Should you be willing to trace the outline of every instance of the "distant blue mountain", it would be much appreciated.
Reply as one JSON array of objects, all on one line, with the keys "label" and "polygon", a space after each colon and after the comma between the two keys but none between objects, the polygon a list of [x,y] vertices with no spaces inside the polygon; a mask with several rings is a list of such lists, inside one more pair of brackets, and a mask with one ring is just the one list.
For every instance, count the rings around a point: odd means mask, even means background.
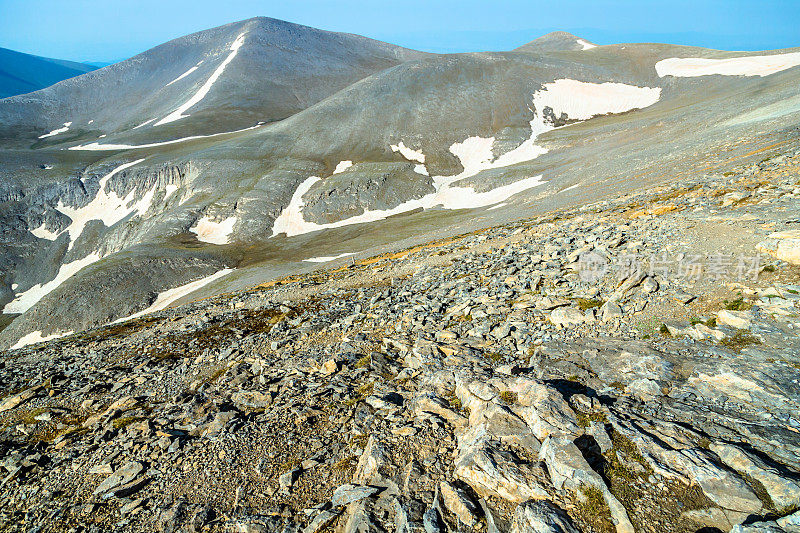
[{"label": "distant blue mountain", "polygon": [[95,70],[95,66],[76,62],[42,57],[0,48],[0,98],[32,92],[52,85],[62,80],[70,78]]}]

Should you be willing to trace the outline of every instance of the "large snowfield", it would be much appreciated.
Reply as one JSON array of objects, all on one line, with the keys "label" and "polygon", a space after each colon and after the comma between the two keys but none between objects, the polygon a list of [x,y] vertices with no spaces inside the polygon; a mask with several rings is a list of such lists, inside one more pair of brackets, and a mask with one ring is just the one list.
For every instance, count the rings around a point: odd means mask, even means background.
[{"label": "large snowfield", "polygon": [[[555,128],[540,110],[550,107],[559,118],[562,113],[575,120],[586,120],[598,115],[623,112],[650,106],[659,101],[661,89],[614,83],[592,83],[569,79],[560,79],[546,84],[533,95],[534,117],[530,122],[531,136],[512,150],[498,157],[494,156],[494,137],[485,138],[474,136],[452,145],[449,151],[458,158],[463,168],[461,173],[451,176],[436,176],[432,178],[435,191],[418,199],[409,200],[391,209],[383,210],[366,210],[361,214],[334,222],[321,224],[305,220],[302,211],[304,205],[303,197],[322,177],[311,176],[299,184],[287,206],[276,219],[273,226],[273,236],[283,233],[293,236],[325,229],[381,220],[390,216],[421,208],[468,209],[488,206],[503,202],[515,195],[544,183],[541,176],[534,176],[480,193],[469,187],[458,187],[455,183],[486,170],[505,167],[529,161],[547,153],[547,149],[536,144],[538,136]],[[424,153],[407,146],[401,141],[396,145],[390,145],[391,150],[399,153],[408,160],[417,163],[415,171],[428,176]],[[346,168],[340,162],[336,169]]]},{"label": "large snowfield", "polygon": [[800,65],[800,52],[759,56],[749,56],[721,59],[695,58],[670,58],[659,61],[655,66],[657,74],[661,77],[667,76],[682,77],[693,77],[713,75],[740,76],[757,76],[764,77]]}]

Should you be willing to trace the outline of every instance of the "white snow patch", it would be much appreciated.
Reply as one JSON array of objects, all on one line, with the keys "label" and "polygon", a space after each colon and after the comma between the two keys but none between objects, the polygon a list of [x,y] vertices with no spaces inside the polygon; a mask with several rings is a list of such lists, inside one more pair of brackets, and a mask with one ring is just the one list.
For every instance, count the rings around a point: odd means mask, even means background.
[{"label": "white snow patch", "polygon": [[37,228],[29,230],[32,234],[38,238],[53,241],[57,238],[58,234],[47,229],[46,228],[44,222]]},{"label": "white snow patch", "polygon": [[182,114],[195,105],[203,99],[231,61],[232,61],[237,54],[239,49],[244,42],[245,33],[241,33],[236,39],[229,48],[231,52],[194,95],[176,110],[157,122],[155,126],[173,122],[180,119],[190,116]]},{"label": "white snow patch", "polygon": [[5,305],[2,312],[6,314],[23,313],[31,307],[47,294],[56,288],[69,278],[85,267],[99,260],[100,256],[96,253],[92,253],[84,258],[67,263],[61,265],[59,271],[54,279],[44,284],[39,284],[35,285],[23,293],[19,293],[15,299]]},{"label": "white snow patch", "polygon": [[72,222],[66,229],[70,237],[69,250],[81,234],[86,224],[92,220],[101,220],[106,227],[110,227],[133,213],[144,214],[151,205],[156,186],[145,194],[142,199],[134,203],[135,188],[124,198],[120,198],[114,191],[106,191],[106,186],[109,179],[118,173],[143,161],[143,158],[118,166],[100,180],[98,193],[92,201],[83,207],[77,208],[66,206],[60,199],[56,209],[70,218]]},{"label": "white snow patch", "polygon": [[626,84],[609,82],[603,83],[591,83],[568,79],[560,79],[543,85],[544,91],[538,91],[534,96],[534,103],[537,109],[543,109],[543,105],[552,107],[557,115],[563,112],[571,119],[585,120],[597,115],[609,113],[620,113],[635,109],[647,107],[656,103],[660,99],[661,88],[640,87]]},{"label": "white snow patch", "polygon": [[[464,171],[455,176],[433,176],[434,192],[417,199],[411,199],[389,210],[365,210],[362,214],[331,223],[319,224],[305,220],[302,211],[304,204],[302,197],[321,178],[311,176],[298,185],[288,205],[276,219],[273,225],[273,236],[283,233],[292,236],[324,229],[375,221],[419,208],[428,209],[438,206],[448,209],[469,209],[501,203],[514,195],[542,184],[542,176],[534,176],[478,194],[472,187],[452,186],[455,182],[471,177],[485,170],[504,167],[532,160],[548,151],[534,143],[540,134],[556,128],[538,111],[530,122],[531,136],[514,149],[495,159],[493,153],[494,137],[486,138],[473,136],[451,146],[450,150],[460,161]],[[536,111],[551,107],[556,116],[566,113],[570,119],[585,120],[597,115],[623,112],[652,105],[659,100],[661,89],[635,86],[618,83],[591,83],[568,79],[561,79],[547,83],[532,96]],[[407,159],[424,163],[424,153],[407,148],[401,141],[398,145],[390,145],[392,150],[400,153]],[[419,172],[426,169],[422,163],[414,169]]]},{"label": "white snow patch", "polygon": [[584,40],[585,39],[577,39],[577,43],[582,46],[582,50],[586,50],[591,49],[597,47],[597,46]]},{"label": "white snow patch", "polygon": [[147,308],[131,315],[114,321],[114,323],[122,322],[164,309],[177,300],[226,275],[234,270],[230,268],[225,268],[211,275],[175,288],[164,291],[159,294],[154,302]]},{"label": "white snow patch", "polygon": [[49,164],[45,164],[44,167],[45,170],[49,170],[54,168],[54,166]]},{"label": "white snow patch", "polygon": [[324,256],[308,258],[303,260],[305,262],[319,263],[328,262],[344,257],[350,256],[356,254],[353,252],[351,253],[344,253],[333,256]]},{"label": "white snow patch", "polygon": [[506,201],[501,203],[497,204],[488,208],[487,211],[498,209],[507,205]]},{"label": "white snow patch", "polygon": [[151,123],[156,119],[154,118],[149,120],[148,120],[132,128],[133,130],[138,129],[147,125]]},{"label": "white snow patch", "polygon": [[11,289],[15,291],[18,287],[19,285],[17,283],[13,283],[11,286]]},{"label": "white snow patch", "polygon": [[424,164],[419,164],[415,165],[414,170],[415,172],[422,175],[429,176],[429,172]]},{"label": "white snow patch", "polygon": [[166,84],[166,86],[169,86],[191,74],[193,72],[201,65],[203,61],[201,59],[201,61],[173,80]]},{"label": "white snow patch", "polygon": [[305,221],[302,212],[302,208],[304,204],[302,197],[315,183],[322,180],[318,177],[311,176],[299,184],[286,208],[278,215],[273,224],[273,236],[281,233],[285,233],[289,236],[301,234],[310,231],[315,231],[306,229],[310,223]]},{"label": "white snow patch", "polygon": [[148,148],[179,143],[204,138],[209,138],[224,135],[238,133],[254,129],[262,126],[264,122],[260,122],[254,126],[233,131],[204,135],[199,135],[159,142],[140,145],[114,144],[102,144],[95,142],[89,144],[70,147],[67,149],[72,150],[106,151],[110,151],[130,149],[137,149]]},{"label": "white snow patch", "polygon": [[576,188],[580,186],[582,184],[578,183],[577,183],[575,184],[565,188],[560,191],[558,191],[562,193]]},{"label": "white snow patch", "polygon": [[400,141],[398,145],[389,145],[393,152],[398,152],[409,161],[415,161],[424,164],[425,162],[425,158],[424,154],[420,151],[414,150],[404,145],[403,141]]},{"label": "white snow patch", "polygon": [[41,139],[49,137],[68,131],[70,126],[71,126],[72,122],[64,122],[63,127],[55,129],[37,138]]},{"label": "white snow patch", "polygon": [[333,170],[333,174],[337,174],[343,172],[349,168],[353,166],[353,162],[349,160],[343,160],[338,163],[334,171]]},{"label": "white snow patch", "polygon": [[165,193],[164,200],[168,199],[171,195],[179,189],[179,186],[175,184],[167,184],[165,187]]},{"label": "white snow patch", "polygon": [[659,77],[669,76],[682,77],[693,77],[711,75],[746,76],[757,76],[764,77],[800,65],[800,52],[760,56],[748,56],[720,59],[698,58],[670,58],[662,60],[656,63],[655,68]]},{"label": "white snow patch", "polygon": [[91,121],[90,119],[87,123],[87,125],[91,125],[94,121],[93,118]]},{"label": "white snow patch", "polygon": [[63,333],[55,333],[51,335],[43,337],[40,331],[34,331],[20,338],[10,349],[18,349],[33,344],[48,341],[70,335],[75,332],[71,330]]},{"label": "white snow patch", "polygon": [[204,216],[196,222],[194,226],[189,229],[189,231],[196,234],[199,241],[220,245],[228,244],[230,235],[237,220],[236,216],[232,216],[219,222],[214,221],[208,217]]}]

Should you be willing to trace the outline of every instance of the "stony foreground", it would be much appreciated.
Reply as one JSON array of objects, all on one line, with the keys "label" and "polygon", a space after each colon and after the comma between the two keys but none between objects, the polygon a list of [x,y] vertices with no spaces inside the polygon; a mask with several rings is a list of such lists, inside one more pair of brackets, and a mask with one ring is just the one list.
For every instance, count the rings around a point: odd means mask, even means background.
[{"label": "stony foreground", "polygon": [[[800,249],[800,153],[641,195],[510,225],[252,289],[0,355],[0,523],[4,531],[442,532],[447,531],[527,532],[800,531],[800,269],[792,263]],[[587,270],[587,258],[616,267]],[[714,256],[700,268],[688,258]]]}]

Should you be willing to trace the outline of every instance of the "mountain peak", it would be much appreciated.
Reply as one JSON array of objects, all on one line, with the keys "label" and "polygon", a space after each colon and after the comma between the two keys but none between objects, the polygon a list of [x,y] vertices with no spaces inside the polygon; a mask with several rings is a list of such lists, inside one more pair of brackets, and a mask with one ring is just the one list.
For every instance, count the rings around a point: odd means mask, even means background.
[{"label": "mountain peak", "polygon": [[586,40],[564,31],[555,31],[537,38],[530,42],[515,49],[514,51],[525,52],[564,51],[575,50],[584,50],[596,47],[596,45]]}]

